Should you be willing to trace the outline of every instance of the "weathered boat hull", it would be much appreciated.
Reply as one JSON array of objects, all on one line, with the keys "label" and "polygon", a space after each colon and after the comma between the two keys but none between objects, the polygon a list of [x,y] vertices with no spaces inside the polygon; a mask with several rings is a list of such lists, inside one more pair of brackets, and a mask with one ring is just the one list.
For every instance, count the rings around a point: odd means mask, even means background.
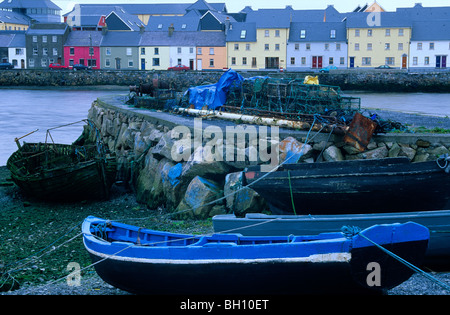
[{"label": "weathered boat hull", "polygon": [[251,167],[245,173],[245,185],[248,184],[266,200],[273,214],[325,214],[405,212],[450,209],[450,175],[440,168],[435,161],[414,163],[410,163],[406,158],[388,158],[376,160],[360,160],[336,162],[316,163],[284,164],[280,170],[270,173],[261,172],[258,167]]},{"label": "weathered boat hull", "polygon": [[[23,147],[11,155],[7,162],[7,166],[11,172],[11,176],[13,180],[26,194],[42,200],[67,200],[100,199],[106,198],[109,194],[110,189],[115,180],[117,164],[115,157],[103,158],[92,158],[85,161],[73,161],[69,156],[77,149],[70,145],[60,144],[51,144],[52,148],[57,148],[57,156],[65,161],[64,163],[46,168],[41,166],[43,163],[45,153],[43,149],[44,145],[40,144],[36,144],[26,143]],[[26,155],[36,155],[31,158]]]},{"label": "weathered boat hull", "polygon": [[352,214],[330,215],[267,215],[258,213],[246,214],[244,218],[239,218],[232,214],[222,215],[217,215],[212,218],[215,233],[240,233],[246,236],[268,236],[311,235],[335,231],[341,227],[346,225],[357,226],[364,229],[377,224],[387,224],[413,222],[426,226],[430,232],[430,238],[425,258],[426,263],[448,263],[450,256],[450,210],[392,213]]},{"label": "weathered boat hull", "polygon": [[[413,271],[371,244],[360,235],[355,235],[345,238],[342,233],[328,233],[316,236],[278,237],[245,237],[241,235],[227,234],[204,237],[188,235],[160,234],[161,242],[147,235],[156,232],[90,217],[83,224],[84,244],[95,265],[96,271],[103,280],[118,288],[138,294],[315,294],[380,293],[401,283],[409,278]],[[413,223],[373,227],[359,232],[415,264],[420,264],[423,259],[429,235],[427,228]],[[367,282],[367,267],[369,263],[377,263],[380,267],[380,286],[374,286]],[[139,245],[132,241],[139,238]],[[129,232],[117,232],[122,228]],[[175,241],[179,245],[169,245]]]}]

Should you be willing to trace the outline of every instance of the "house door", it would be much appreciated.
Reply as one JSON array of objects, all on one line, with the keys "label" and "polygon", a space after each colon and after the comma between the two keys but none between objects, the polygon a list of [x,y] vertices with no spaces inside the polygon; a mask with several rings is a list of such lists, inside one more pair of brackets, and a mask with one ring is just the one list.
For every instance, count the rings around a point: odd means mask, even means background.
[{"label": "house door", "polygon": [[349,63],[349,67],[352,68],[354,68],[354,63],[355,65],[354,60],[355,62],[355,57],[350,57]]},{"label": "house door", "polygon": [[322,62],[322,56],[318,56],[318,68],[322,68],[323,63]]},{"label": "house door", "polygon": [[440,68],[441,66],[441,56],[436,56],[436,68]]},{"label": "house door", "polygon": [[441,66],[442,68],[446,68],[446,62],[447,56],[442,56],[441,59]]},{"label": "house door", "polygon": [[21,69],[24,69],[25,67],[25,60],[23,59],[21,59]]},{"label": "house door", "polygon": [[322,58],[323,60],[322,56],[313,56],[312,59],[312,68],[322,68]]},{"label": "house door", "polygon": [[197,70],[201,71],[202,69],[202,59],[198,59],[197,62]]},{"label": "house door", "polygon": [[141,58],[141,70],[145,70],[145,58]]},{"label": "house door", "polygon": [[406,69],[407,67],[407,57],[406,55],[402,55],[402,69]]},{"label": "house door", "polygon": [[194,61],[195,60],[191,59],[190,58],[189,63],[190,70],[194,70]]},{"label": "house door", "polygon": [[119,58],[114,59],[116,60],[116,68],[117,70],[121,69],[121,59]]}]

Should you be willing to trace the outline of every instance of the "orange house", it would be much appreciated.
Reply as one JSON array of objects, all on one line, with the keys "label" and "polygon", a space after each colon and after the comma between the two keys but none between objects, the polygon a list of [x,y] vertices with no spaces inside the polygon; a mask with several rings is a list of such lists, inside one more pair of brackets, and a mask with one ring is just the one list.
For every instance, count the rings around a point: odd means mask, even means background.
[{"label": "orange house", "polygon": [[197,46],[196,61],[197,62],[196,66],[196,70],[222,70],[227,67],[227,50],[224,42],[224,46]]}]

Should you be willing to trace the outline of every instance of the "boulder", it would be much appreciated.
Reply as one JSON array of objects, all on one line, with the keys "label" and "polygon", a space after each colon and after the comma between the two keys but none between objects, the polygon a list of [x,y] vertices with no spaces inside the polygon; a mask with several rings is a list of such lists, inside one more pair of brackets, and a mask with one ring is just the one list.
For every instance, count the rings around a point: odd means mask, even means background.
[{"label": "boulder", "polygon": [[280,162],[284,162],[287,158],[289,159],[287,163],[295,163],[310,157],[312,154],[313,147],[308,144],[300,142],[292,137],[288,137],[280,142],[279,146],[280,158]]},{"label": "boulder", "polygon": [[330,162],[335,161],[343,161],[344,159],[344,157],[340,149],[333,145],[329,147],[323,152],[323,157],[326,161]]},{"label": "boulder", "polygon": [[416,154],[416,150],[415,150],[409,146],[404,144],[401,144],[400,147],[400,151],[398,155],[399,156],[405,156],[411,161],[413,160]]},{"label": "boulder", "polygon": [[387,157],[389,152],[386,146],[384,145],[375,149],[364,152],[357,155],[358,158],[363,159],[378,159],[385,158]]}]

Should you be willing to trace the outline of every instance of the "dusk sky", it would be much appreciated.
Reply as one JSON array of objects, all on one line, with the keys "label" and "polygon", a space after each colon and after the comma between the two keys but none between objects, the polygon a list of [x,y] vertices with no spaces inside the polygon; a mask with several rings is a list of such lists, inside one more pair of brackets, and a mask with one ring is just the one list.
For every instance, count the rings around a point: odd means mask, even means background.
[{"label": "dusk sky", "polygon": [[[374,1],[360,0],[343,1],[331,0],[316,0],[312,1],[302,0],[279,0],[275,1],[271,0],[226,0],[222,1],[206,1],[212,3],[225,3],[229,12],[234,13],[238,12],[246,6],[250,6],[254,9],[275,8],[284,8],[288,5],[292,5],[295,10],[307,9],[323,9],[332,4],[340,12],[346,12],[353,11],[359,5],[371,4]],[[90,4],[99,3],[105,4],[138,3],[186,3],[193,4],[196,0],[186,1],[188,0],[139,0],[135,1],[125,0],[81,0],[77,1],[71,0],[52,0],[55,4],[62,8],[62,15],[71,10],[76,3]],[[449,6],[449,0],[386,0],[384,1],[377,1],[386,11],[394,11],[399,7],[412,7],[419,1],[424,7],[441,6]]]}]

